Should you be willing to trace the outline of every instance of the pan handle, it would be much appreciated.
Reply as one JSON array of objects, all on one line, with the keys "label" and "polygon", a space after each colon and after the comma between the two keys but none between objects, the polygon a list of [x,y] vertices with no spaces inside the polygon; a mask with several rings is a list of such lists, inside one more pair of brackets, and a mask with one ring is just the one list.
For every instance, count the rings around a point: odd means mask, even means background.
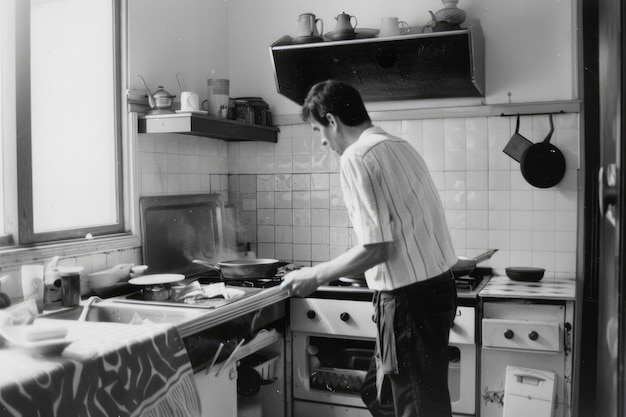
[{"label": "pan handle", "polygon": [[549,142],[554,131],[553,116],[550,112],[549,116],[550,124],[550,130],[547,135],[543,141],[545,143],[549,143]]},{"label": "pan handle", "polygon": [[487,251],[479,255],[474,258],[476,263],[477,264],[486,260],[490,259],[498,250],[499,249],[494,249]]},{"label": "pan handle", "polygon": [[222,281],[224,280],[223,277],[221,269],[218,265],[214,265],[206,261],[194,259],[192,262],[193,263],[201,265],[218,272],[221,280]]},{"label": "pan handle", "polygon": [[219,266],[215,265],[212,264],[206,261],[198,260],[192,260],[192,263],[198,264],[209,268],[213,270],[221,273],[221,270]]}]

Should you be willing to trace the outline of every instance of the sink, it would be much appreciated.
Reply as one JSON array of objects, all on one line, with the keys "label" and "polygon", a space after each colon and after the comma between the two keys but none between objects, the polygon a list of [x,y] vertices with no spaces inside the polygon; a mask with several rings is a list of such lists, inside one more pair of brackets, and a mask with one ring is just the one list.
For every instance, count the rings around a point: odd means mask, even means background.
[{"label": "sink", "polygon": [[[132,323],[139,324],[146,320],[156,323],[168,323],[176,325],[189,321],[205,313],[204,310],[181,307],[173,307],[163,308],[152,305],[132,304],[121,303],[113,301],[105,301],[91,305],[85,319],[88,322],[108,322],[129,324]],[[41,316],[49,319],[70,320],[77,320],[83,311],[83,307],[75,307],[47,313]]]}]

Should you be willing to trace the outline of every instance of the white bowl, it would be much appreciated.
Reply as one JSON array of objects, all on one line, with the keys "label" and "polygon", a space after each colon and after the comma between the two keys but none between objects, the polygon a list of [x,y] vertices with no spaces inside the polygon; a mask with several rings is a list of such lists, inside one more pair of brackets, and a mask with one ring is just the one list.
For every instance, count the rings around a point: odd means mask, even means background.
[{"label": "white bowl", "polygon": [[128,282],[130,275],[130,271],[134,264],[120,264],[108,269],[92,273],[86,276],[89,287],[99,296],[110,296],[118,293],[126,288],[130,288],[130,284]]}]

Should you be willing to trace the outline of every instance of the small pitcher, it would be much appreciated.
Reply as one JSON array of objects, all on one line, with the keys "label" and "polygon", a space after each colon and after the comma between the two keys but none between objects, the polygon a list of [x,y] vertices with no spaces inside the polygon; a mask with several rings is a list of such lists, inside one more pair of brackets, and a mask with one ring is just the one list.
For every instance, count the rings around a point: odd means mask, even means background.
[{"label": "small pitcher", "polygon": [[[296,33],[296,37],[320,37],[320,33],[323,33],[323,22],[321,18],[316,18],[315,14],[309,13],[304,13],[299,16],[298,23],[298,28]],[[320,25],[320,29],[318,31],[318,21]]]},{"label": "small pitcher", "polygon": [[[357,26],[357,20],[356,16],[351,15],[344,13],[340,14],[334,19],[338,20],[334,29],[334,33],[344,33],[348,32],[349,33],[354,32]],[[351,22],[354,18],[354,24]]]},{"label": "small pitcher", "polygon": [[403,21],[399,21],[398,17],[383,17],[381,20],[381,26],[380,31],[378,36],[381,37],[397,36],[405,34],[409,31],[409,27],[407,23]]}]

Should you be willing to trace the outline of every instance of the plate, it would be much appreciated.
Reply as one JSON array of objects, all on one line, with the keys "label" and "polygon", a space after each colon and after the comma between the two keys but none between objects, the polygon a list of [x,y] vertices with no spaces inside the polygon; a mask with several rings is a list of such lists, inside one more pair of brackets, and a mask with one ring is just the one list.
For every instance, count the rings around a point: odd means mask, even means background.
[{"label": "plate", "polygon": [[208,113],[208,111],[193,110],[176,110],[175,112],[178,114],[200,114],[207,115]]},{"label": "plate", "polygon": [[128,282],[134,285],[156,285],[177,282],[182,280],[186,277],[181,274],[154,274],[150,275],[146,275],[130,279]]},{"label": "plate", "polygon": [[319,36],[302,36],[294,38],[293,37],[292,43],[296,44],[309,43],[323,42],[323,38]]},{"label": "plate", "polygon": [[379,29],[356,28],[353,33],[347,32],[329,32],[323,35],[325,38],[331,40],[342,40],[359,39],[374,38],[379,33]]}]

